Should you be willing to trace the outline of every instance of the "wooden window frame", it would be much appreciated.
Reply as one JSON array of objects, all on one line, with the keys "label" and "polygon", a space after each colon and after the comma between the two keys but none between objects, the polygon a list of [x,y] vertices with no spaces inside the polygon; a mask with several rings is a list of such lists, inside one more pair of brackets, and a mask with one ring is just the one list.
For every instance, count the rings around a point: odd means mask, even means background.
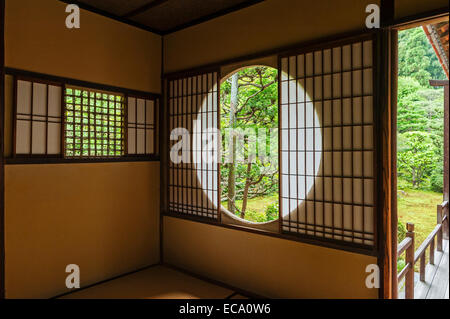
[{"label": "wooden window frame", "polygon": [[[218,162],[216,167],[211,170],[202,168],[198,170],[204,172],[208,172],[217,174],[217,189],[210,189],[211,185],[206,181],[206,187],[211,194],[217,191],[217,203],[209,202],[209,195],[204,196],[201,192],[205,190],[203,183],[203,179],[197,183],[193,182],[194,176],[191,175],[198,171],[193,160],[195,152],[202,152],[202,148],[195,150],[193,148],[193,134],[199,134],[191,132],[190,141],[191,139],[189,154],[191,159],[191,163],[183,163],[180,168],[179,165],[171,165],[170,161],[164,161],[165,167],[161,168],[167,177],[167,210],[170,214],[197,218],[201,220],[216,222],[221,222],[221,213],[220,196],[221,192],[220,177],[220,162]],[[180,115],[191,116],[196,115],[200,112],[204,114],[212,113],[216,112],[217,129],[220,129],[220,81],[221,77],[220,68],[216,68],[206,69],[199,72],[190,72],[167,78],[166,110],[165,114],[167,117],[167,131],[171,126],[171,118],[175,127],[181,124],[178,118]],[[191,186],[183,184],[171,183],[171,170],[173,174],[187,173],[191,176],[189,179]],[[206,96],[207,111],[201,111],[201,105],[199,110],[188,110],[188,105],[194,106],[194,101],[197,101],[199,96]],[[184,196],[187,189],[191,191],[190,204],[178,203],[179,198]],[[167,147],[164,151],[170,152],[169,147],[172,141],[170,139],[170,132],[167,132],[166,139]],[[207,109],[214,106],[213,100],[214,93],[216,93],[217,111]],[[211,84],[211,90],[214,88],[214,78],[216,81],[216,91],[208,91],[208,85]],[[194,205],[194,196],[198,195],[197,193],[201,194],[201,199],[199,204],[198,197],[195,201],[197,205]],[[177,103],[177,99],[186,99],[186,105]],[[211,99],[212,105],[208,104],[208,95],[211,94]],[[214,124],[214,118],[212,117],[212,123],[206,121],[205,125]],[[170,100],[173,99],[173,108],[174,113],[172,113]],[[177,188],[177,190],[171,194],[171,188]],[[170,201],[171,195],[177,201]],[[205,132],[201,127],[200,136]],[[221,141],[217,141],[219,147]],[[200,105],[195,102],[196,107]],[[204,86],[206,91],[202,91]],[[203,162],[199,165],[203,167]],[[176,207],[181,210],[176,211]],[[187,124],[188,128],[192,125]]]},{"label": "wooden window frame", "polygon": [[[387,212],[380,222],[381,234],[384,240],[379,244],[380,254],[380,264],[382,271],[380,298],[391,299],[398,299],[398,293],[397,261],[398,255],[398,215],[397,190],[397,134],[398,64],[398,31],[413,28],[449,17],[448,7],[404,17],[386,24],[386,29],[380,35],[383,51],[378,53],[385,58],[380,58],[382,63],[380,70],[384,77],[379,81],[386,84],[380,90],[384,96],[381,103],[383,107],[380,116],[380,136],[384,136],[387,141],[383,151],[385,155],[381,158],[383,170],[382,175],[382,184],[379,190],[381,198],[380,205]],[[448,137],[448,126],[446,132]]]},{"label": "wooden window frame", "polygon": [[[160,112],[160,99],[150,99],[145,96],[137,94],[126,94],[125,101],[126,106],[125,109],[125,143],[126,147],[125,150],[127,157],[139,159],[148,156],[152,156],[151,153],[145,153],[147,149],[147,145],[146,140],[147,136],[145,131],[144,153],[145,154],[138,154],[137,147],[137,130],[140,126],[144,131],[153,130],[153,145],[154,155],[159,155],[159,140],[160,136],[159,132],[160,122],[159,116]],[[154,102],[153,114],[153,118],[154,124],[143,123],[139,123],[137,119],[137,100],[144,100],[145,102],[150,100]],[[131,125],[135,125],[136,133],[136,146],[136,153],[129,153],[128,133]],[[132,98],[136,100],[136,122],[129,122],[129,98]],[[145,114],[144,118],[147,119],[147,114]]]},{"label": "wooden window frame", "polygon": [[[12,122],[12,156],[19,159],[28,158],[38,159],[39,158],[58,158],[59,154],[48,154],[48,124],[52,123],[49,119],[48,110],[49,112],[49,105],[48,101],[49,95],[49,86],[59,87],[63,90],[62,84],[54,81],[45,80],[37,77],[17,75],[13,75],[13,94],[12,101],[13,99]],[[31,85],[31,110],[29,115],[30,129],[30,154],[17,154],[16,148],[17,144],[16,142],[17,138],[17,122],[19,121],[18,116],[26,114],[19,114],[17,110],[17,100],[18,82],[20,81],[29,82]],[[46,85],[46,113],[45,117],[46,129],[46,149],[45,154],[32,154],[33,143],[32,145],[33,132],[32,134],[34,120],[33,107],[33,98],[34,84]],[[59,124],[63,126],[63,118],[61,112]],[[60,150],[61,151],[62,144],[61,143]]]},{"label": "wooden window frame", "polygon": [[[38,73],[17,69],[9,68],[5,68],[5,74],[13,77],[13,110],[11,119],[12,123],[12,155],[4,160],[6,164],[46,164],[116,162],[160,161],[159,148],[160,127],[159,120],[161,94],[134,90],[84,81]],[[93,156],[67,157],[65,145],[65,118],[66,104],[65,97],[67,88],[72,88],[108,94],[121,95],[124,97],[124,129],[123,138],[124,142],[123,155],[119,156]],[[16,146],[17,101],[16,100],[17,96],[16,87],[19,80],[61,87],[61,130],[60,134],[61,144],[60,153],[55,155],[35,154],[16,154],[15,148]],[[128,128],[128,122],[127,118],[128,110],[128,97],[149,101],[153,101],[154,105],[154,127],[152,128],[154,132],[154,146],[153,153],[145,154],[128,154],[127,144]]]},{"label": "wooden window frame", "polygon": [[[291,50],[279,55],[279,69],[282,70],[281,59],[287,59],[287,66],[289,74],[289,58],[304,55],[304,72],[305,88],[307,78],[322,77],[322,97],[318,100],[314,95],[311,99],[313,103],[320,102],[322,106],[322,114],[324,114],[324,107],[326,99],[324,97],[324,75],[339,75],[340,91],[339,97],[333,97],[333,91],[328,101],[340,100],[341,115],[340,116],[341,124],[332,123],[328,126],[321,125],[322,129],[331,128],[331,140],[333,145],[334,139],[333,135],[334,129],[341,129],[340,140],[341,148],[332,146],[327,151],[324,147],[324,136],[322,132],[322,143],[321,152],[323,157],[326,152],[341,153],[341,174],[334,174],[334,164],[332,164],[332,173],[329,177],[324,172],[324,167],[317,173],[316,177],[322,177],[322,197],[325,193],[325,178],[341,179],[341,187],[342,197],[340,201],[333,199],[329,201],[316,198],[316,190],[314,186],[313,197],[308,199],[306,194],[304,199],[305,203],[310,202],[313,207],[314,222],[309,224],[307,220],[303,223],[299,221],[291,222],[290,215],[288,219],[283,219],[282,213],[281,176],[286,175],[290,177],[291,173],[282,173],[282,149],[281,142],[279,147],[280,177],[280,209],[279,213],[280,233],[294,234],[282,228],[295,228],[297,232],[294,236],[320,238],[315,233],[322,234],[325,240],[332,240],[345,246],[358,240],[362,242],[359,246],[373,251],[377,245],[377,218],[378,214],[376,194],[377,190],[377,180],[376,176],[377,168],[377,146],[376,142],[377,130],[376,112],[377,108],[375,97],[377,96],[376,81],[377,57],[374,53],[377,48],[377,38],[372,34],[368,33],[360,36],[340,39],[315,46]],[[325,207],[322,212],[323,225],[316,224],[316,218],[317,214],[316,203],[332,205],[333,213],[335,205],[341,205],[341,228],[325,225]],[[317,52],[321,52],[321,67],[324,68],[324,54],[325,50],[331,50],[331,69],[330,74],[323,73],[315,74],[315,56]],[[367,96],[372,99],[372,122],[364,122],[364,100]],[[344,100],[350,99],[352,108],[351,123],[345,125],[343,116]],[[364,67],[364,44],[367,40],[371,42],[372,52],[371,66]],[[355,123],[353,117],[353,100],[361,98],[361,123]],[[364,152],[372,152],[372,176],[366,176],[364,170]],[[365,208],[372,209],[373,217],[372,223],[373,228],[371,232],[364,231]],[[372,72],[372,93],[364,93],[364,73],[367,69]],[[354,61],[353,45],[361,43],[361,68],[353,67]],[[355,71],[361,71],[361,96],[354,95],[354,82],[353,75]],[[365,181],[372,181],[373,193],[372,203],[366,203],[364,189]],[[362,230],[358,231],[354,228],[355,212],[355,207],[362,208]],[[361,180],[362,190],[362,200],[359,204],[355,202],[354,185],[354,180]],[[347,71],[343,69],[343,49],[346,45],[350,47],[350,67]],[[350,202],[346,202],[344,198],[344,179],[352,179]],[[344,225],[344,206],[351,206],[351,228],[346,229]],[[340,70],[333,71],[333,50],[340,48]],[[354,154],[361,152],[361,177],[354,172]],[[344,153],[351,153],[351,173],[347,176],[344,172]],[[366,127],[372,127],[372,147],[365,147],[364,132]],[[343,91],[344,83],[343,77],[344,73],[350,73],[350,95],[345,96]],[[349,149],[344,148],[344,135],[343,131],[346,126],[351,128],[351,140]],[[354,130],[357,126],[361,128],[361,149],[354,148],[355,143]],[[312,54],[312,74],[308,76],[306,72],[306,58],[307,54]],[[281,90],[282,78],[281,72],[279,72],[279,90]],[[280,142],[282,137],[280,124],[279,129]],[[287,198],[290,203],[292,199],[289,194]],[[332,192],[334,195],[334,185],[332,181]],[[279,100],[280,111],[283,104]],[[316,86],[314,82],[312,96]],[[305,175],[307,177],[305,157]],[[336,237],[342,237],[342,239],[333,240]],[[300,230],[304,230],[304,234],[300,234]],[[294,104],[298,103],[298,95],[296,100]],[[315,149],[309,152],[316,153]],[[313,232],[315,235],[306,235]],[[292,103],[288,101],[285,106]],[[313,124],[313,129],[318,128]],[[281,112],[279,118],[281,124]],[[288,182],[288,190],[291,182]],[[333,85],[333,78],[330,85]],[[371,244],[364,244],[371,241]],[[287,89],[289,93],[289,83]]]},{"label": "wooden window frame", "polygon": [[[233,59],[195,68],[165,74],[163,77],[163,84],[165,97],[163,102],[167,103],[168,82],[172,79],[178,77],[184,77],[208,71],[215,68],[223,68],[238,62],[250,61],[256,58],[279,56],[296,52],[315,50],[320,50],[337,45],[342,45],[363,39],[370,38],[373,42],[373,92],[374,99],[373,104],[374,113],[378,112],[378,102],[377,97],[379,93],[379,58],[376,53],[379,48],[379,41],[378,32],[359,32],[347,34],[342,34],[338,36],[316,40],[312,42],[293,46],[286,48],[281,48],[265,52],[260,54],[247,56]],[[162,192],[161,209],[161,214],[165,216],[189,220],[220,227],[264,235],[277,238],[305,243],[372,256],[379,257],[380,235],[380,228],[383,216],[380,212],[380,207],[377,196],[373,197],[374,205],[373,245],[367,245],[326,238],[322,238],[310,236],[299,236],[286,233],[279,230],[277,232],[264,230],[243,225],[225,224],[220,220],[208,220],[204,218],[171,212],[168,208],[168,200],[166,192]],[[377,164],[378,152],[378,146],[379,126],[377,122],[378,116],[374,115],[374,130],[373,134],[374,138],[374,192],[377,192],[381,185],[378,181],[380,168]],[[170,160],[168,144],[162,145],[162,168],[161,185],[162,189],[168,188],[168,166],[167,162]],[[168,131],[169,125],[167,113],[165,111],[161,119],[163,127],[162,135],[166,137],[161,140],[163,143],[167,143],[170,132]]]}]

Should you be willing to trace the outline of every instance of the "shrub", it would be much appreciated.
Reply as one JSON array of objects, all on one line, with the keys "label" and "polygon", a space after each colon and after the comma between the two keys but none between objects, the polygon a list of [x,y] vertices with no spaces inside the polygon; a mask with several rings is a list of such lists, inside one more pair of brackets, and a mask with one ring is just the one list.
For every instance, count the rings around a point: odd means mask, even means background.
[{"label": "shrub", "polygon": [[406,264],[404,259],[400,259],[400,257],[397,261],[397,272],[399,272],[404,268]]},{"label": "shrub", "polygon": [[[264,222],[266,221],[266,217],[264,213],[250,210],[247,210],[245,214],[245,219],[249,221],[259,223]],[[237,214],[235,215],[240,216],[240,213],[238,212],[235,213]]]},{"label": "shrub", "polygon": [[434,170],[431,176],[430,177],[430,188],[432,191],[439,192],[439,193],[443,192],[443,176],[442,172],[438,170]]},{"label": "shrub", "polygon": [[398,234],[397,232],[398,239],[398,243],[399,243],[405,239],[407,231],[406,226],[400,221],[398,221]]},{"label": "shrub", "polygon": [[279,214],[279,204],[280,203],[276,202],[267,207],[265,214],[266,214],[266,221],[271,221],[277,219]]},{"label": "shrub", "polygon": [[435,157],[436,149],[434,145],[429,133],[423,132],[407,132],[398,135],[398,169],[402,176],[403,176],[409,180],[414,188],[420,188],[435,168],[436,155]]}]

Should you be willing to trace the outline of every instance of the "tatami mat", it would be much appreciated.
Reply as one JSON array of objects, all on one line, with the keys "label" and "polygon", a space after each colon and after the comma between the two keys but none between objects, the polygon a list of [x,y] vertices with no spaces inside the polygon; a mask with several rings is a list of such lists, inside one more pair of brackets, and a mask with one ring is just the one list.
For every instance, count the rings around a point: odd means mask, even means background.
[{"label": "tatami mat", "polygon": [[224,299],[234,294],[234,291],[215,285],[163,266],[155,266],[150,268],[82,290],[70,294],[62,297],[66,299],[205,299]]}]

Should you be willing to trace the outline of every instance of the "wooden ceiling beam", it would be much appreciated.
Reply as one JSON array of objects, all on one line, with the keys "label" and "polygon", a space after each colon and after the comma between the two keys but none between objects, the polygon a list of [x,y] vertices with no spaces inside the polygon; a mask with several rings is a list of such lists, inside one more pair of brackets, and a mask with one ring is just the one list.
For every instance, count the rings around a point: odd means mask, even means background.
[{"label": "wooden ceiling beam", "polygon": [[395,18],[395,1],[393,0],[381,0],[380,4],[381,16],[381,23],[382,27],[384,27],[392,25]]}]

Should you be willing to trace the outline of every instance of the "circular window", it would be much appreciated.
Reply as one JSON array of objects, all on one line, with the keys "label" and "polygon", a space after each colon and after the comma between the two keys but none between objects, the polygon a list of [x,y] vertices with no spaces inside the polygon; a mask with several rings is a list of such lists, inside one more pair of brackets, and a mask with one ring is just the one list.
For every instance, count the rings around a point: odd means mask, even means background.
[{"label": "circular window", "polygon": [[[217,160],[207,164],[199,159],[201,152],[193,152],[194,164],[198,181],[201,185],[211,207],[215,209],[220,201],[222,212],[234,220],[247,224],[260,224],[262,228],[278,220],[280,208],[283,219],[295,220],[299,218],[306,219],[304,206],[316,181],[322,162],[322,138],[321,119],[311,98],[313,92],[305,91],[301,82],[283,73],[278,84],[278,70],[267,66],[253,66],[240,69],[222,79],[220,86],[220,105],[217,106],[216,86],[212,89],[204,99],[193,124],[193,130],[203,132],[193,137],[193,150],[202,150],[201,144],[209,134],[205,123],[210,123],[213,127],[217,127],[217,111],[220,107],[220,130],[222,141],[220,164],[220,181],[217,180],[217,174],[213,173],[217,168]],[[217,189],[220,182],[220,195]],[[281,96],[280,104],[277,96]],[[197,127],[197,123],[201,123],[201,127]]]}]

